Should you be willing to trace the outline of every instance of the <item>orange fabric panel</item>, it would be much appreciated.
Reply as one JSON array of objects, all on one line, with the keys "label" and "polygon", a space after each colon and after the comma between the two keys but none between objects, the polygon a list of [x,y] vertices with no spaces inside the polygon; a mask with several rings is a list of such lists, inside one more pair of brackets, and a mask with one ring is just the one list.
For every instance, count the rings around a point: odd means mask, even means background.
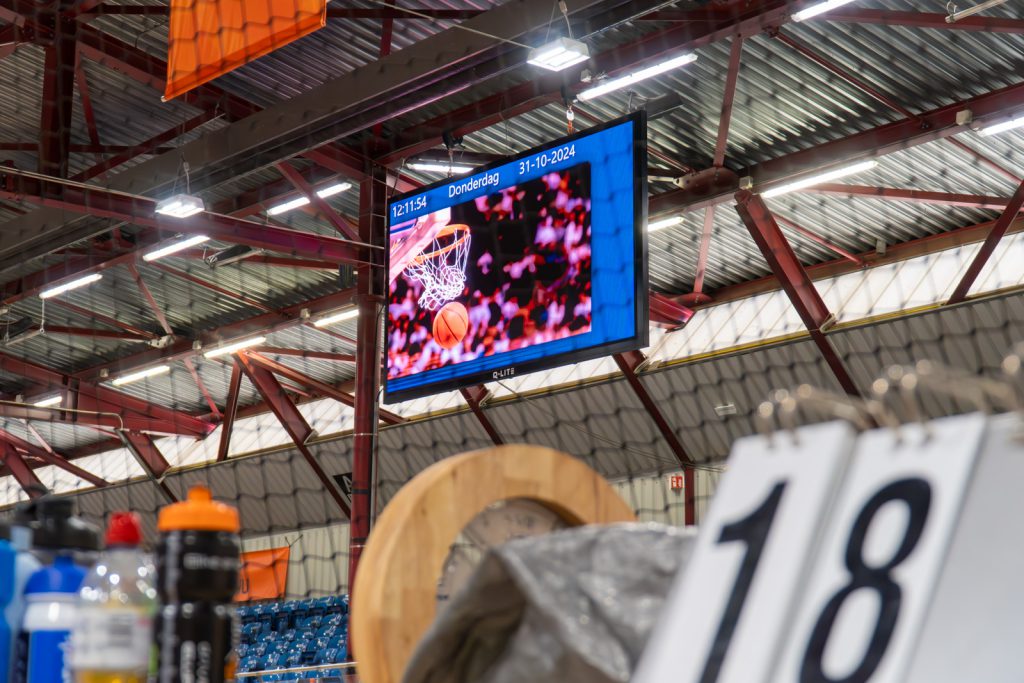
[{"label": "orange fabric panel", "polygon": [[170,100],[323,27],[326,21],[326,0],[171,0],[169,36],[168,71],[164,100]]},{"label": "orange fabric panel", "polygon": [[279,599],[285,597],[290,554],[290,547],[282,547],[272,549],[246,552],[241,554],[242,566],[240,577],[239,591],[234,598],[236,602],[255,600]]}]

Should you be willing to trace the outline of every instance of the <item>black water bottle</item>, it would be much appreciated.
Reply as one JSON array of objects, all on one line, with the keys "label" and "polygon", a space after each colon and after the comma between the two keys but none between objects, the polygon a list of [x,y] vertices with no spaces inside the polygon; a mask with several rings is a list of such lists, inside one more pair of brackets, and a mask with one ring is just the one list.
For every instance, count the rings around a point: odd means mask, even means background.
[{"label": "black water bottle", "polygon": [[233,681],[237,662],[238,625],[232,600],[237,591],[240,566],[239,516],[235,508],[212,500],[210,489],[201,486],[191,488],[187,501],[167,506],[161,510],[158,522],[160,535],[156,558],[158,591],[161,603],[154,629],[157,654],[156,683],[219,683]]}]

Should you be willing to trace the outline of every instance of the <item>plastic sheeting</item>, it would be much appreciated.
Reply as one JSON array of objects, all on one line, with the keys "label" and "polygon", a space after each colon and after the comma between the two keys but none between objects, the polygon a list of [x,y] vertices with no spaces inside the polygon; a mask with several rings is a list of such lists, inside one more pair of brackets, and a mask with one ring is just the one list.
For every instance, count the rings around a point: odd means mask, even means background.
[{"label": "plastic sheeting", "polygon": [[697,532],[655,524],[628,524],[602,527],[583,527],[509,542],[488,552],[465,588],[456,595],[422,639],[406,671],[402,683],[627,683],[678,571],[686,565],[692,553]]}]

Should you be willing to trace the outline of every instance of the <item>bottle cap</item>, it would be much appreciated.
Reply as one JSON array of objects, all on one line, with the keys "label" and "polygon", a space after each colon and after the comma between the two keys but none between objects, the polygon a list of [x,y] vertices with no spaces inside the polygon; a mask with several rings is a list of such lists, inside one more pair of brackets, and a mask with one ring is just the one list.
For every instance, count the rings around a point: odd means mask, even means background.
[{"label": "bottle cap", "polygon": [[210,489],[199,484],[190,489],[187,501],[173,504],[162,508],[159,514],[158,527],[160,532],[188,530],[205,531],[218,531],[236,533],[241,529],[237,508],[213,500]]},{"label": "bottle cap", "polygon": [[44,549],[96,551],[100,549],[100,534],[96,527],[73,515],[73,504],[70,499],[45,496],[34,501],[39,526],[33,526],[33,546]]},{"label": "bottle cap", "polygon": [[136,513],[119,511],[112,513],[109,521],[105,541],[107,546],[139,546],[142,539],[141,526],[139,517]]},{"label": "bottle cap", "polygon": [[78,592],[85,577],[86,572],[84,568],[75,565],[70,557],[57,557],[53,565],[40,568],[32,574],[27,583],[25,589],[25,595],[52,593],[64,593],[73,594]]}]

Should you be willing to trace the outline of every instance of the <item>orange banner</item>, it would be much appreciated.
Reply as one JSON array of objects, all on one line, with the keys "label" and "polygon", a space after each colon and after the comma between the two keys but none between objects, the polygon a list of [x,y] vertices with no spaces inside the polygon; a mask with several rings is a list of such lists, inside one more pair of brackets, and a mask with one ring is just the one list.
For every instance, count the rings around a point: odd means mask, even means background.
[{"label": "orange banner", "polygon": [[280,599],[285,596],[290,552],[289,546],[271,549],[246,552],[241,554],[242,566],[240,574],[240,589],[233,599],[237,602],[256,600]]},{"label": "orange banner", "polygon": [[163,100],[170,100],[323,27],[326,21],[326,0],[171,0],[167,81]]}]

